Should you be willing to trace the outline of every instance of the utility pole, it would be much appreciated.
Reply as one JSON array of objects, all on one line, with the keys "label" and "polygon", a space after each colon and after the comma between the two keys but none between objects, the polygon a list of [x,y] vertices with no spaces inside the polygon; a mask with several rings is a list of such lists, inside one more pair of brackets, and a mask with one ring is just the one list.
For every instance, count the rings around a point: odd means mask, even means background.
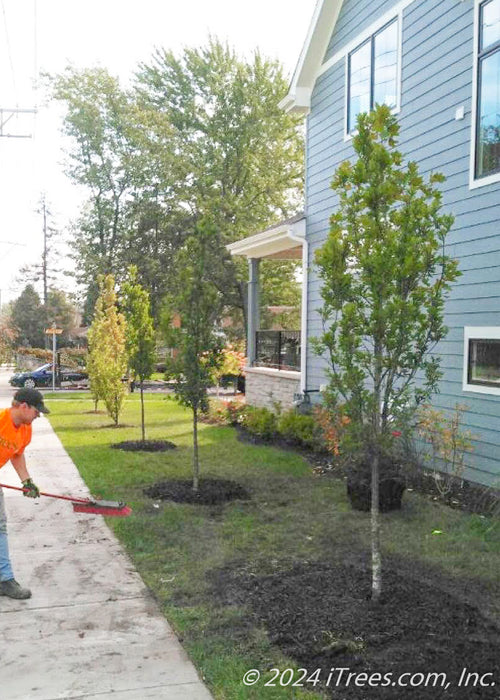
[{"label": "utility pole", "polygon": [[54,279],[54,273],[58,273],[58,269],[50,267],[50,260],[54,252],[51,243],[52,238],[58,233],[57,229],[50,225],[50,221],[52,214],[47,204],[45,193],[42,193],[36,213],[42,215],[42,219],[43,249],[40,263],[30,264],[21,267],[20,271],[24,278],[36,283],[41,280],[43,285],[43,305],[47,305],[48,290],[49,282]]},{"label": "utility pole", "polygon": [[32,134],[23,134],[5,133],[4,128],[9,121],[15,116],[21,114],[37,114],[37,108],[22,109],[16,108],[0,108],[0,137],[7,138],[32,138]]},{"label": "utility pole", "polygon": [[47,304],[47,253],[48,255],[47,246],[47,214],[45,197],[43,197],[42,202],[43,226],[43,236],[44,244],[42,258],[43,291],[44,306],[48,305]]}]

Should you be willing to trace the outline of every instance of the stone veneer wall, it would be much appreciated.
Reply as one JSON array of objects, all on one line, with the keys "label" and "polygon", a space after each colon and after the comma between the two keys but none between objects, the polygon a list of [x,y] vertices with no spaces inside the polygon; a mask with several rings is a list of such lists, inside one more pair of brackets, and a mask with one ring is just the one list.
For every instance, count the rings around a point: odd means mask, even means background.
[{"label": "stone veneer wall", "polygon": [[279,402],[283,409],[288,409],[293,407],[294,394],[300,393],[300,372],[279,370],[267,368],[247,367],[245,370],[245,386],[246,404],[254,406],[265,407],[273,409],[273,403]]}]

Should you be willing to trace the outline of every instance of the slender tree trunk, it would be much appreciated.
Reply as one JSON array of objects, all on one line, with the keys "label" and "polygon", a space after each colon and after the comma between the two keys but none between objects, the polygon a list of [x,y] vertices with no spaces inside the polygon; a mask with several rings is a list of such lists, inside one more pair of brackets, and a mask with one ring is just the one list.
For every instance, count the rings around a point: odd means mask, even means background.
[{"label": "slender tree trunk", "polygon": [[193,409],[193,472],[193,491],[198,492],[199,488],[199,470],[198,447],[197,422],[197,410]]},{"label": "slender tree trunk", "polygon": [[372,601],[378,602],[382,592],[382,565],[380,549],[380,529],[379,506],[379,455],[377,448],[372,458],[371,491],[371,542],[372,564]]},{"label": "slender tree trunk", "polygon": [[382,351],[380,342],[376,338],[374,350],[376,360],[375,377],[375,395],[376,409],[374,413],[373,436],[371,476],[371,541],[372,563],[372,601],[379,602],[382,591],[382,564],[380,546],[380,519],[379,514],[380,468],[380,448],[379,443],[381,427],[381,403],[382,393],[381,388],[382,366]]},{"label": "slender tree trunk", "polygon": [[141,409],[141,417],[142,437],[142,441],[145,442],[145,421],[144,400],[143,385],[143,381],[141,378],[140,387]]}]

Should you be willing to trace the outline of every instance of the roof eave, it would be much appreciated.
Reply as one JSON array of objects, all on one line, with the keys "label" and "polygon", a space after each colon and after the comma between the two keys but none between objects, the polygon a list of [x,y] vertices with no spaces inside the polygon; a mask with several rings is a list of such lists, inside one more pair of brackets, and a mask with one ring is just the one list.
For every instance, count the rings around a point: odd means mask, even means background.
[{"label": "roof eave", "polygon": [[281,101],[280,107],[288,112],[306,113],[310,108],[310,100],[319,69],[322,63],[342,5],[343,0],[318,0],[302,51],[293,76],[287,96]]}]

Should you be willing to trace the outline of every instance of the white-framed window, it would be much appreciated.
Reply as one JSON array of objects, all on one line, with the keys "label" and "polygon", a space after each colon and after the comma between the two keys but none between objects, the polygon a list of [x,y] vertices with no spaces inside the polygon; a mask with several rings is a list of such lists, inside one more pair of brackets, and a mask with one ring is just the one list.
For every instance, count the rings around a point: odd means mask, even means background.
[{"label": "white-framed window", "polygon": [[355,131],[357,116],[362,112],[368,112],[377,104],[385,104],[395,110],[399,107],[400,65],[400,23],[397,16],[375,32],[347,54],[347,69],[346,134],[350,135]]},{"label": "white-framed window", "polygon": [[476,0],[475,13],[473,114],[472,125],[471,174],[471,188],[500,181],[500,0]]},{"label": "white-framed window", "polygon": [[464,391],[487,394],[500,395],[500,327],[464,327],[464,363],[463,386]]}]

